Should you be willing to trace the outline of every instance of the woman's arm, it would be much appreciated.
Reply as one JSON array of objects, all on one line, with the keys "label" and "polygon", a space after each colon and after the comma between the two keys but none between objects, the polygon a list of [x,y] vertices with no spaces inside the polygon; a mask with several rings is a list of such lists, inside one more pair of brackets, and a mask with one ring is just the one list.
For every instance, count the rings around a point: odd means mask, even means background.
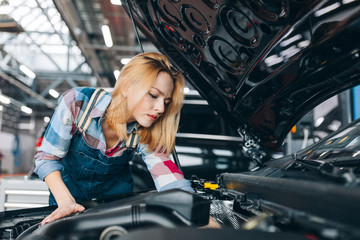
[{"label": "woman's arm", "polygon": [[58,208],[48,216],[41,222],[41,225],[48,223],[66,216],[73,213],[84,211],[85,208],[81,205],[77,204],[75,200],[66,186],[62,180],[60,171],[54,171],[45,177],[45,181],[48,186],[50,190],[53,194],[58,206]]},{"label": "woman's arm", "polygon": [[194,192],[189,181],[185,179],[183,174],[176,165],[169,157],[168,154],[162,153],[156,153],[148,149],[147,145],[143,144],[139,144],[138,151],[142,154],[142,158],[146,165],[154,181],[156,188],[159,192],[167,190],[176,188],[181,189],[185,191]]},{"label": "woman's arm", "polygon": [[53,115],[46,131],[42,142],[35,155],[35,164],[36,166],[34,172],[37,173],[40,178],[45,181],[55,198],[58,205],[58,208],[41,222],[43,224],[50,222],[75,212],[82,211],[85,209],[80,205],[76,204],[75,200],[64,183],[61,177],[61,171],[63,167],[61,160],[66,154],[70,145],[76,117],[79,110],[76,104],[77,96],[80,94],[79,89],[70,89],[63,94],[58,100],[58,104]]}]

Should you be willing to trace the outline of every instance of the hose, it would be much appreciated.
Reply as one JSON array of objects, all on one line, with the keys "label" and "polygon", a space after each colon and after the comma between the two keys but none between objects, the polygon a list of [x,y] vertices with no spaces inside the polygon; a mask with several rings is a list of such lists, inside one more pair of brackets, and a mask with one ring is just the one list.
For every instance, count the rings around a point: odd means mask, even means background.
[{"label": "hose", "polygon": [[74,236],[74,234],[81,236],[82,234],[86,234],[90,232],[94,233],[95,232],[100,234],[107,226],[119,225],[127,229],[131,228],[147,226],[158,226],[168,228],[174,228],[180,226],[184,226],[188,225],[177,216],[178,215],[173,214],[173,210],[160,207],[148,207],[144,204],[133,204],[120,209],[119,211],[109,212],[104,213],[100,212],[87,214],[82,214],[68,218],[65,221],[62,219],[52,223],[47,224],[35,230],[32,234],[25,237],[24,240],[35,239],[41,239],[45,240],[50,239],[57,239],[60,237],[66,240],[66,234]]}]

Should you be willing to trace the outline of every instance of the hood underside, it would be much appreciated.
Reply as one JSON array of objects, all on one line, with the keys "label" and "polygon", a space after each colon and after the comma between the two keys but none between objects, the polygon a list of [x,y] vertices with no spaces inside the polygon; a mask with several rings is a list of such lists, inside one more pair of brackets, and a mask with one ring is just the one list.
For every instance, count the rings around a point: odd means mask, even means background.
[{"label": "hood underside", "polygon": [[359,83],[360,75],[359,49],[360,45],[360,3],[356,1],[314,1],[288,0],[266,1],[260,0],[250,1],[246,0],[242,1],[203,0],[199,1],[181,0],[133,0],[122,2],[128,13],[133,16],[136,25],[143,33],[163,54],[167,55],[175,66],[182,71],[188,81],[193,85],[215,110],[227,119],[239,132],[248,147],[260,145],[269,149],[278,149],[291,128],[300,118],[317,105],[332,96]]}]

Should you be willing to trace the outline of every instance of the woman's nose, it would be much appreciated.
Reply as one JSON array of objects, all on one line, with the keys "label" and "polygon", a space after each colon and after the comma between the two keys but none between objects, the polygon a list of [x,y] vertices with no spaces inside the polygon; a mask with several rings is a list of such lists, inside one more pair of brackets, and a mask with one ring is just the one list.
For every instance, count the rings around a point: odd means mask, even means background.
[{"label": "woman's nose", "polygon": [[161,113],[165,112],[164,111],[165,106],[164,105],[163,101],[161,100],[162,101],[157,101],[155,104],[154,108],[156,112]]}]

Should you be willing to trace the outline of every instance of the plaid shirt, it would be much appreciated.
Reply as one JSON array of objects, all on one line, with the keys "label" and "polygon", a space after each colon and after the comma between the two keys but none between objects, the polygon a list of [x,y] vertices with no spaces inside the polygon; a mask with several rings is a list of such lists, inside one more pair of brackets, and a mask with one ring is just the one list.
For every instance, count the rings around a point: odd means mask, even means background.
[{"label": "plaid shirt", "polygon": [[[36,166],[35,171],[42,180],[50,173],[58,170],[61,171],[63,167],[61,160],[66,155],[69,148],[72,136],[77,130],[76,122],[84,111],[94,89],[82,87],[71,89],[65,92],[59,99],[58,105],[50,122],[41,145],[38,149],[35,156],[35,162]],[[140,153],[150,172],[158,191],[162,191],[174,188],[179,188],[188,191],[193,191],[190,182],[184,179],[183,174],[173,162],[169,158],[167,154],[159,154],[149,150],[146,144],[139,143],[137,149]],[[83,137],[86,143],[91,147],[100,150],[109,157],[121,156],[123,152],[127,149],[125,141],[121,140],[111,149],[106,150],[106,143],[101,124],[105,111],[111,101],[111,97],[110,93],[106,93],[98,102],[91,112],[89,116],[92,120],[90,125]],[[136,131],[137,122],[130,123],[127,129],[128,133]]]}]

